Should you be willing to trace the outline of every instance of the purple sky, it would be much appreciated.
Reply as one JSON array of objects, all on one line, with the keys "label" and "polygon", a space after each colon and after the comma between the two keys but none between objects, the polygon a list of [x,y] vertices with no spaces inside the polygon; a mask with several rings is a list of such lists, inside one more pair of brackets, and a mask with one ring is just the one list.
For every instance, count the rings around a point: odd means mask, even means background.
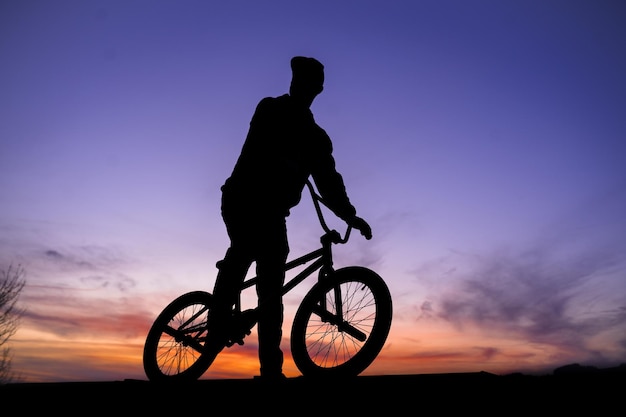
[{"label": "purple sky", "polygon": [[[110,373],[88,367],[62,375],[32,376],[30,362],[55,370],[58,359],[38,356],[35,341],[48,340],[75,348],[90,339],[142,342],[144,333],[113,325],[100,333],[100,317],[108,313],[110,323],[132,317],[146,325],[172,297],[191,289],[212,289],[215,266],[229,244],[219,213],[219,189],[238,156],[253,110],[261,98],[286,93],[290,78],[289,59],[295,55],[315,56],[326,65],[326,89],[311,107],[318,122],[333,137],[336,160],[358,213],[372,224],[374,239],[368,242],[357,235],[338,252],[337,264],[362,264],[378,271],[389,283],[395,302],[394,328],[386,355],[391,358],[460,351],[482,339],[483,361],[458,366],[457,371],[530,369],[574,362],[603,365],[626,362],[626,58],[626,5],[619,1],[318,1],[305,5],[291,1],[4,1],[0,9],[0,266],[23,264],[28,284],[20,301],[28,311],[15,338],[15,366],[30,379],[111,378]],[[288,220],[293,256],[316,247],[320,230],[307,197]],[[426,331],[438,329],[455,338],[434,347],[426,343]],[[507,348],[529,346],[526,359],[507,359]],[[423,361],[403,367],[411,373],[423,372]]]}]

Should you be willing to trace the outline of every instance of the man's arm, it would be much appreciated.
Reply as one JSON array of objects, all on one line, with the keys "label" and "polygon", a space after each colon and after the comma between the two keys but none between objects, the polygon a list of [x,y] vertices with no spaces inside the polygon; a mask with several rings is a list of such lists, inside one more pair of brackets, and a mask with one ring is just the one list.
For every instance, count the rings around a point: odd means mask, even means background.
[{"label": "man's arm", "polygon": [[332,152],[332,142],[324,130],[319,128],[322,135],[321,141],[323,146],[316,165],[312,173],[313,179],[322,197],[333,212],[350,226],[360,231],[363,236],[369,240],[372,236],[371,228],[365,220],[357,216],[355,207],[350,202],[342,176],[336,169],[336,165]]}]

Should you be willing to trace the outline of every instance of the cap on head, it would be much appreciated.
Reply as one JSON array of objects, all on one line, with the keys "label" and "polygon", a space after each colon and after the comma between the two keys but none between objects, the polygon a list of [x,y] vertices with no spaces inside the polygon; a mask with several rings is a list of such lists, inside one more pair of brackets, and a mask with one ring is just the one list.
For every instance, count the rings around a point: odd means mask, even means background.
[{"label": "cap on head", "polygon": [[300,56],[296,56],[291,59],[292,79],[292,85],[311,88],[318,90],[321,92],[323,88],[324,78],[324,66],[317,60],[313,58]]}]

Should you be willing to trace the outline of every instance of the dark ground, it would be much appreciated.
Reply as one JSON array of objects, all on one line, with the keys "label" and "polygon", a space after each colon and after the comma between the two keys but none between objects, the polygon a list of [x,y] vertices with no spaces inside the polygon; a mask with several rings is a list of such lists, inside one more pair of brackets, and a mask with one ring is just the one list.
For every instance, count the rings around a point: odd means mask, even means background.
[{"label": "dark ground", "polygon": [[386,416],[400,413],[414,415],[425,413],[470,412],[491,415],[538,413],[589,412],[599,416],[623,412],[626,398],[626,365],[601,370],[572,365],[550,375],[538,376],[516,374],[500,376],[483,372],[472,373],[364,376],[344,380],[318,381],[300,377],[273,384],[251,379],[201,380],[185,384],[161,384],[140,380],[100,382],[40,383],[17,383],[0,386],[0,409],[14,409],[9,406],[14,400],[20,414],[29,412],[62,413],[66,415],[87,415],[113,412],[117,415],[126,415],[139,412],[160,415],[168,413],[210,415],[241,415],[254,413],[285,416],[306,415],[382,414]]}]

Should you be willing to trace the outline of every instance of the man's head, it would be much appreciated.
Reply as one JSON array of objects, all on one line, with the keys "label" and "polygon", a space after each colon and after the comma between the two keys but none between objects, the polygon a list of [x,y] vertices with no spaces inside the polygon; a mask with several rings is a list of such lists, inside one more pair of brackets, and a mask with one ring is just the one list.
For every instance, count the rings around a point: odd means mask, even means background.
[{"label": "man's head", "polygon": [[315,97],[323,91],[324,77],[324,67],[320,62],[313,58],[300,56],[296,56],[291,59],[292,78],[290,89],[290,95],[312,102]]}]

